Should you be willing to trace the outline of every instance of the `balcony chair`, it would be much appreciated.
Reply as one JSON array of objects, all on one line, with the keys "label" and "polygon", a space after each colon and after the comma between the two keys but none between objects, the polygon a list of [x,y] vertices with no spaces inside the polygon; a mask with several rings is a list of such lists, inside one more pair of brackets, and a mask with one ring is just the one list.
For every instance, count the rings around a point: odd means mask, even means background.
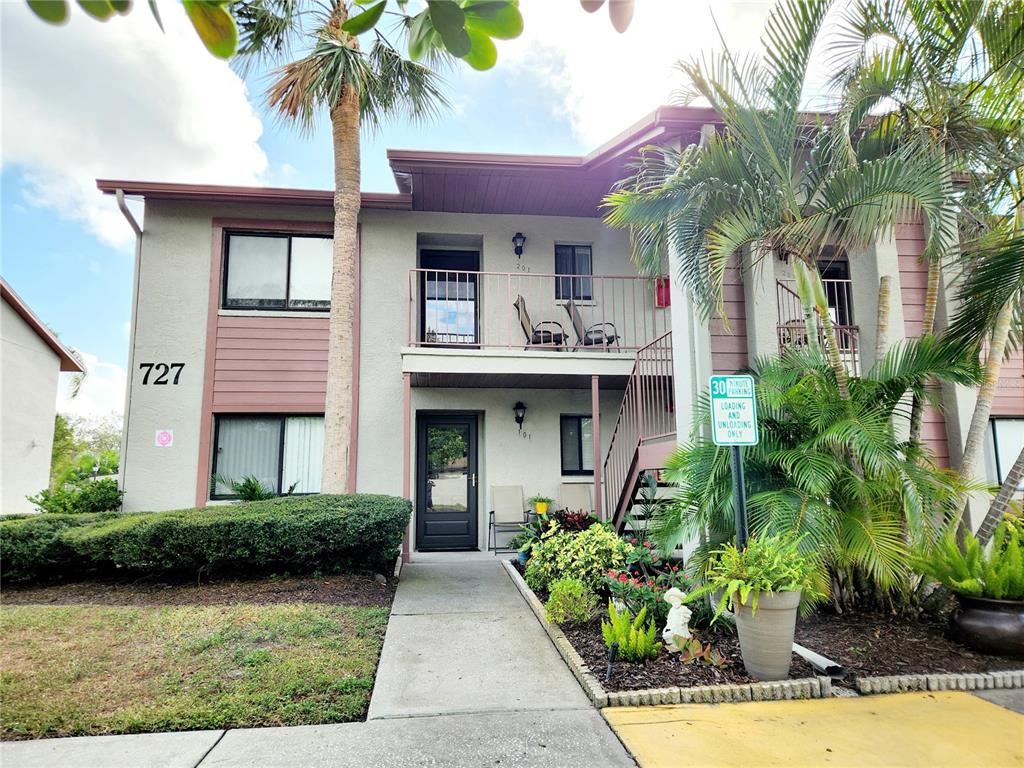
[{"label": "balcony chair", "polygon": [[584,323],[578,307],[570,298],[564,305],[569,317],[577,338],[576,348],[583,347],[593,347],[598,346],[606,349],[613,345],[619,346],[620,337],[614,324],[610,322],[595,323],[587,328]]},{"label": "balcony chair", "polygon": [[588,483],[561,483],[560,500],[563,509],[573,511],[583,510],[589,513],[593,512],[593,505],[591,495],[592,484]]},{"label": "balcony chair", "polygon": [[[513,305],[517,312],[522,329],[528,345],[533,346],[543,346],[561,348],[566,345],[567,335],[563,326],[556,321],[543,321],[534,326],[527,311],[525,299],[519,295]],[[558,331],[541,327],[543,326],[553,326]]]},{"label": "balcony chair", "polygon": [[[529,513],[525,506],[522,486],[491,486],[491,499],[493,508],[490,512],[489,535],[489,551],[498,551],[496,538],[498,532],[519,532],[522,525],[528,522]],[[511,551],[507,546],[501,551]]]}]

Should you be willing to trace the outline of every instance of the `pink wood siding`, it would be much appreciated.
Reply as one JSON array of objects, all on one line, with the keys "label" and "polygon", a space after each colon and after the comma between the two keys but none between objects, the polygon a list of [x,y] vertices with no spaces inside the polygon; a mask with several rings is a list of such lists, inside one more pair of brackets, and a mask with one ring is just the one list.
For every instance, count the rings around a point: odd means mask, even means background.
[{"label": "pink wood siding", "polygon": [[218,316],[216,326],[212,406],[213,412],[241,409],[273,412],[320,411],[324,409],[327,373],[328,319],[326,315],[322,318],[270,316]]},{"label": "pink wood siding", "polygon": [[1024,416],[1024,350],[1018,348],[1009,358],[1004,360],[1001,370],[991,412],[991,416]]},{"label": "pink wood siding", "polygon": [[[896,229],[896,244],[899,263],[900,280],[905,329],[905,335],[909,338],[919,336],[922,330],[927,283],[928,265],[919,259],[925,247],[924,225],[919,221],[899,224]],[[927,405],[923,412],[921,435],[923,440],[935,456],[936,462],[943,467],[949,467],[949,447],[944,416],[939,410]]]},{"label": "pink wood siding", "polygon": [[727,330],[723,321],[716,316],[710,323],[712,367],[715,374],[730,374],[743,369],[748,365],[744,289],[740,272],[737,266],[733,265],[726,270],[723,288],[723,295],[725,312],[730,321],[731,329]]}]

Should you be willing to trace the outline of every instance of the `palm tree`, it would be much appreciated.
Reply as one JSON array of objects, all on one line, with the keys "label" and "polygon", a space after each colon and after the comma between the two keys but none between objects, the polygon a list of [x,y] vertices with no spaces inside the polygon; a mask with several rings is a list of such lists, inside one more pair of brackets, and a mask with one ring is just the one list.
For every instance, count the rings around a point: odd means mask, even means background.
[{"label": "palm tree", "polygon": [[[750,534],[795,534],[803,537],[801,546],[821,557],[820,583],[829,586],[836,609],[845,609],[862,599],[907,604],[913,580],[906,564],[913,545],[930,542],[947,521],[955,516],[961,485],[957,473],[935,467],[927,450],[917,443],[898,439],[891,422],[907,390],[920,393],[929,377],[960,384],[974,384],[980,373],[962,346],[929,337],[895,344],[864,376],[849,379],[850,399],[843,399],[831,368],[823,356],[808,350],[793,350],[754,363],[760,442],[744,451]],[[656,511],[650,530],[662,551],[672,551],[681,541],[702,540],[689,562],[699,573],[709,553],[734,536],[729,450],[699,436],[679,448],[669,461],[669,476],[680,488],[674,504]],[[698,424],[711,423],[706,396],[698,409]]]},{"label": "palm tree", "polygon": [[658,273],[668,247],[679,255],[679,275],[707,314],[716,311],[724,317],[722,286],[725,269],[745,248],[752,250],[756,261],[774,252],[793,258],[811,343],[818,335],[813,323],[821,321],[827,357],[843,400],[850,400],[848,376],[826,304],[817,264],[827,245],[854,251],[865,247],[881,233],[891,230],[906,211],[919,211],[929,223],[927,253],[944,253],[955,234],[951,221],[950,184],[942,157],[899,149],[879,156],[875,145],[837,136],[845,127],[802,114],[799,105],[811,51],[830,4],[829,0],[782,0],[770,14],[763,39],[765,62],[736,60],[727,49],[719,57],[679,64],[692,84],[678,99],[685,104],[701,96],[718,112],[724,131],[710,136],[702,147],[691,146],[681,151],[653,147],[644,152],[635,175],[606,198],[608,224],[631,229],[634,259],[645,274]]},{"label": "palm tree", "polygon": [[[1004,178],[1018,160],[1006,145],[1019,141],[1024,105],[1024,4],[1002,0],[861,0],[846,13],[844,28],[835,52],[844,63],[833,80],[844,92],[836,119],[847,127],[836,136],[851,136],[872,110],[887,106],[883,115],[873,118],[869,128],[873,141],[885,145],[895,141],[916,143],[922,151],[946,158],[949,172],[980,173],[988,177]],[[951,255],[935,249],[928,256],[928,278],[921,334],[934,333],[944,256]],[[911,438],[919,439],[923,401],[915,398],[911,414]],[[965,472],[978,463],[981,442],[965,461]],[[990,360],[1002,360],[1002,351],[993,349]],[[979,412],[984,409],[983,421],[987,421],[988,411],[979,399]]]},{"label": "palm tree", "polygon": [[[415,17],[404,15],[404,4],[399,3],[401,31],[408,32],[410,53],[424,64],[406,58],[378,28],[386,3],[381,1],[349,19],[350,3],[343,0],[301,3],[296,0],[251,0],[231,5],[239,30],[238,60],[243,68],[269,65],[272,69],[267,95],[269,106],[283,119],[309,132],[322,111],[330,116],[334,153],[335,211],[322,492],[343,493],[351,489],[348,474],[352,409],[353,312],[358,214],[360,209],[360,131],[363,126],[374,128],[386,119],[401,116],[414,120],[429,118],[447,103],[437,76],[430,67],[460,58],[483,70],[493,65],[496,54],[490,37],[516,37],[523,27],[515,2],[474,3],[469,0],[434,3]],[[362,50],[357,35],[372,29],[373,39],[368,50]],[[291,53],[296,43],[304,48],[296,58]]]}]

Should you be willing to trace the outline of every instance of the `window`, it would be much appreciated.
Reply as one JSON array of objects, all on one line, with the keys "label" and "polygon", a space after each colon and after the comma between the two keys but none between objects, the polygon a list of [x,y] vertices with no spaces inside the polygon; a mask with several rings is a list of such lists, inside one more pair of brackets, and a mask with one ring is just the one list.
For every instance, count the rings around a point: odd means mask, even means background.
[{"label": "window", "polygon": [[[296,494],[319,493],[322,470],[324,427],[324,416],[235,416],[216,416],[215,431],[215,446],[212,475],[227,480],[241,481],[245,477],[253,475],[266,487],[277,493],[291,492]],[[211,499],[233,498],[232,490],[226,483],[211,478]]]},{"label": "window", "polygon": [[588,245],[563,245],[555,244],[555,274],[568,276],[556,278],[556,300],[592,300],[592,248]]},{"label": "window", "polygon": [[332,272],[333,239],[329,237],[319,236],[248,233],[229,233],[226,237],[225,273],[223,303],[223,308],[244,309],[329,310]]},{"label": "window", "polygon": [[576,415],[562,415],[560,425],[561,437],[560,441],[561,449],[561,467],[563,475],[592,475],[594,470],[593,459],[593,441],[592,420],[590,416]]},{"label": "window", "polygon": [[[1007,474],[1024,446],[1024,418],[995,418],[990,421],[989,429],[986,435],[985,456],[986,478],[989,483],[1001,486]],[[1024,483],[1018,489],[1024,491]]]}]

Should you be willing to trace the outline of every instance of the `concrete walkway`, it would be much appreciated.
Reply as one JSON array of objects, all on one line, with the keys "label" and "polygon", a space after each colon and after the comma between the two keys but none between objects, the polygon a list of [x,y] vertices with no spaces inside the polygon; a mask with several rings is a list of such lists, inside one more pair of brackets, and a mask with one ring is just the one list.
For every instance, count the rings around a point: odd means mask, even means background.
[{"label": "concrete walkway", "polygon": [[87,768],[237,768],[260,765],[276,768],[450,766],[593,766],[627,768],[636,765],[598,712],[593,709],[496,559],[449,557],[406,566],[396,595],[366,722],[335,725],[58,739],[0,744],[2,768],[68,766]]}]

